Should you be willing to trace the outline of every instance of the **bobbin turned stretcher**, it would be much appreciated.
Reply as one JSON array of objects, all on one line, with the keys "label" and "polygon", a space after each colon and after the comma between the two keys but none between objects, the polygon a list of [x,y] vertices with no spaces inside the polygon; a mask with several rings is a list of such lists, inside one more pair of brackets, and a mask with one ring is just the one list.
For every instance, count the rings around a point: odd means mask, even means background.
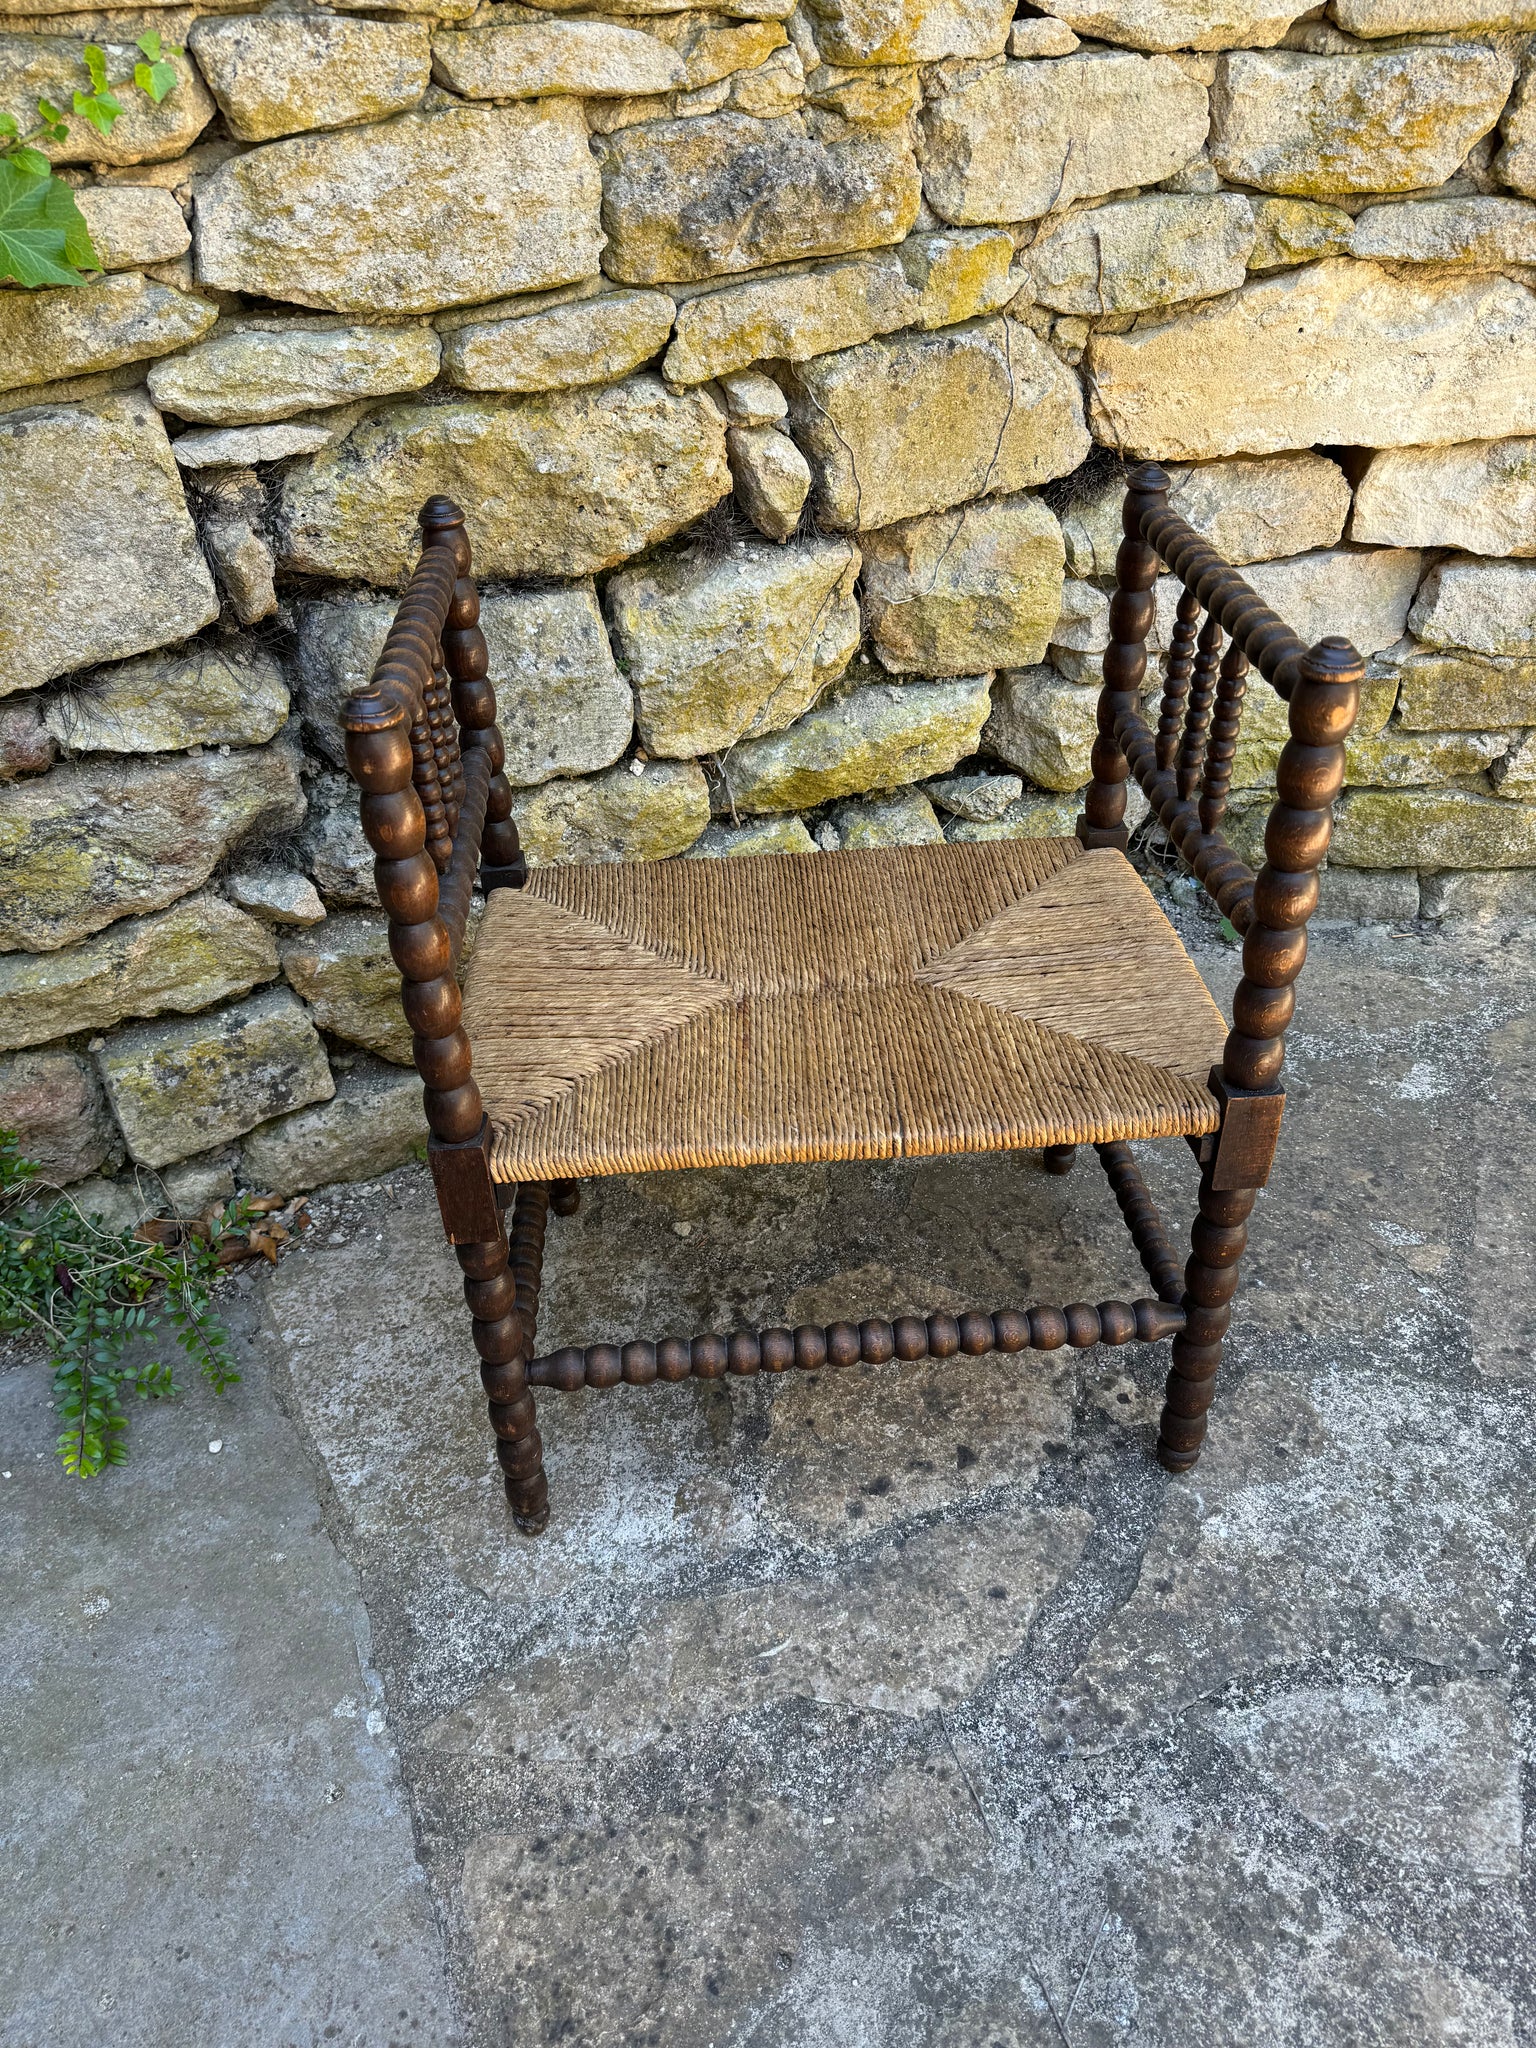
[{"label": "bobbin turned stretcher", "polygon": [[[1198,1460],[1255,1194],[1267,1181],[1281,1126],[1283,1050],[1364,667],[1346,640],[1307,648],[1169,506],[1166,473],[1144,464],[1129,482],[1090,783],[1074,837],[880,849],[830,855],[528,869],[518,842],[463,513],[439,496],[422,508],[422,553],[370,683],[344,705],[345,739],[425,1093],[431,1167],[446,1232],[458,1258],[505,1491],[519,1528],[537,1534],[550,1512],[533,1392],[1173,1338],[1157,1455],[1174,1472]],[[1094,1147],[1152,1288],[1143,1298],[649,1339],[534,1353],[546,1219],[576,1212],[582,1178],[680,1168],[1043,1149],[1047,1171],[1069,1171],[1078,1145]],[[1230,1029],[1127,856],[1126,782],[1134,774],[1168,837],[1244,942]],[[1245,695],[1254,671],[1289,703],[1290,728],[1257,875],[1221,833]],[[1184,1138],[1199,1164],[1198,1212],[1182,1266],[1131,1156],[1131,1140]],[[1162,564],[1182,583],[1155,731],[1144,719],[1145,651]],[[465,928],[477,885],[487,900],[472,962],[460,972]]]}]

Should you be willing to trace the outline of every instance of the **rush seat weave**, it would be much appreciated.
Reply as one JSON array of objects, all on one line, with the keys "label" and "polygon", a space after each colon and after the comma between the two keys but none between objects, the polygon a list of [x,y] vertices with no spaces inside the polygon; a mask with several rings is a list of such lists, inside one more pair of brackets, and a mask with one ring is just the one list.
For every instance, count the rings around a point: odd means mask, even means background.
[{"label": "rush seat weave", "polygon": [[[911,1361],[1173,1340],[1156,1453],[1166,1469],[1186,1472],[1199,1457],[1252,1211],[1281,1131],[1284,1051],[1364,665],[1344,639],[1306,646],[1168,505],[1169,478],[1150,463],[1129,477],[1089,782],[1074,837],[529,870],[519,839],[464,512],[443,497],[422,508],[423,550],[369,683],[346,700],[341,719],[421,1080],[439,1210],[459,1266],[506,1495],[518,1528],[536,1535],[550,1516],[535,1393]],[[547,1219],[578,1211],[581,1179],[624,1172],[1034,1149],[1059,1174],[1091,1143],[1152,1291],[1133,1299],[1040,1303],[812,1325],[605,1339],[535,1351]],[[1161,832],[1243,944],[1230,1030],[1131,862],[1126,791],[1134,776]],[[1222,830],[1249,685],[1273,688],[1290,708],[1261,868],[1249,867]],[[1133,1139],[1187,1140],[1200,1178],[1187,1258],[1170,1239],[1130,1147]],[[1147,720],[1146,646],[1163,566],[1181,582],[1155,726]],[[486,899],[474,949],[464,948],[476,888]]]},{"label": "rush seat weave", "polygon": [[498,1181],[550,1180],[691,1166],[910,1156],[1207,1133],[1221,1120],[1207,1077],[1220,1058],[1227,1026],[1161,912],[1124,855],[1062,838],[778,857],[619,864],[533,871],[523,889],[494,891],[464,983],[464,1023],[491,1129],[491,1170]]}]

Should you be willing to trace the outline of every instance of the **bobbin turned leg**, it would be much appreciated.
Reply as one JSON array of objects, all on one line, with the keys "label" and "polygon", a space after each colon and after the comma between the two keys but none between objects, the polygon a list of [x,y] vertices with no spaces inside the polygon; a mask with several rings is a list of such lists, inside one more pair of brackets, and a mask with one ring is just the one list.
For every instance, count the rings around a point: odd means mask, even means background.
[{"label": "bobbin turned leg", "polygon": [[1247,1240],[1247,1221],[1257,1196],[1254,1189],[1223,1191],[1212,1188],[1209,1169],[1201,1180],[1198,1216],[1192,1231],[1192,1252],[1185,1269],[1185,1328],[1172,1341],[1172,1368],[1167,1379],[1157,1447],[1158,1460],[1171,1471],[1189,1470],[1199,1457],[1239,1275],[1239,1261]]},{"label": "bobbin turned leg", "polygon": [[1058,1176],[1063,1176],[1070,1172],[1075,1160],[1077,1147],[1072,1144],[1059,1144],[1047,1146],[1044,1151],[1044,1168],[1047,1173]]},{"label": "bobbin turned leg", "polygon": [[1317,902],[1317,875],[1328,850],[1334,804],[1344,780],[1344,742],[1355,721],[1363,663],[1350,644],[1330,637],[1309,651],[1301,662],[1290,700],[1290,737],[1277,765],[1277,799],[1266,826],[1266,859],[1254,885],[1253,916],[1244,940],[1243,973],[1234,997],[1233,1026],[1210,1084],[1222,1105],[1222,1123],[1202,1179],[1185,1285],[1186,1326],[1175,1339],[1158,1444],[1159,1460],[1171,1470],[1188,1470],[1199,1457],[1256,1189],[1267,1181],[1280,1121],[1285,1034],[1294,1012],[1294,984],[1305,959],[1308,921]]},{"label": "bobbin turned leg", "polygon": [[472,1315],[472,1331],[507,1498],[517,1526],[527,1534],[538,1534],[548,1525],[549,1509],[541,1440],[535,1420],[534,1400],[525,1380],[531,1340],[517,1300],[518,1288],[507,1239],[454,1247],[464,1276],[464,1293]]}]

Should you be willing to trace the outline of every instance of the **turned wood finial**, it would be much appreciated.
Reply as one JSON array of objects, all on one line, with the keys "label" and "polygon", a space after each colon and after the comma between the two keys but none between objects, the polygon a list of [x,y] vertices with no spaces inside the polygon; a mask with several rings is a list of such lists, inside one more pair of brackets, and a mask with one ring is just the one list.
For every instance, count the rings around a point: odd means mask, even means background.
[{"label": "turned wood finial", "polygon": [[1157,462],[1147,461],[1137,464],[1131,471],[1127,480],[1129,490],[1139,496],[1151,496],[1166,497],[1171,488],[1171,480],[1166,470]]}]

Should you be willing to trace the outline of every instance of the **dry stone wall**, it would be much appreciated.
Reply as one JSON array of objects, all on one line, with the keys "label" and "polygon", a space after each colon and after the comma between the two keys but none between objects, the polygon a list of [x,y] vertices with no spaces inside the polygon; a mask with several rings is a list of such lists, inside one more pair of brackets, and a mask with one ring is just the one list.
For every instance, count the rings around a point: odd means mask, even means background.
[{"label": "dry stone wall", "polygon": [[[1306,637],[1345,631],[1371,662],[1327,884],[1335,915],[1516,917],[1536,902],[1536,7],[1507,0],[1072,0],[1015,16],[1015,0],[632,0],[616,11],[461,0],[42,13],[0,0],[0,103],[26,121],[38,93],[68,106],[89,37],[120,71],[146,26],[183,46],[176,90],[158,106],[133,95],[107,141],[77,120],[50,150],[77,191],[105,271],[84,289],[0,294],[0,1123],[109,1213],[136,1165],[192,1207],[248,1182],[285,1189],[389,1166],[424,1135],[394,974],[338,741],[336,707],[377,657],[427,494],[446,490],[469,510],[520,827],[533,862],[786,854],[1071,829],[1088,771],[1125,459],[1152,454],[1173,466],[1176,502]],[[1284,735],[1283,706],[1256,689],[1236,766],[1233,831],[1253,847]]]}]

